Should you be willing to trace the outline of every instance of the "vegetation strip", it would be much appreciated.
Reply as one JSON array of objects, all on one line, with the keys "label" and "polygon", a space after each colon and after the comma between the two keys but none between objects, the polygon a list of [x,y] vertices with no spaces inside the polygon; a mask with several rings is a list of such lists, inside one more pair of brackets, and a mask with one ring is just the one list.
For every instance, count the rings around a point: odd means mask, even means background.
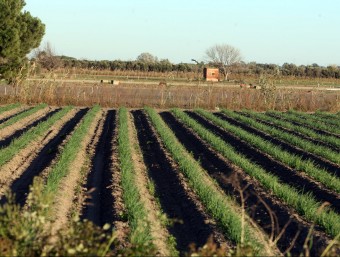
[{"label": "vegetation strip", "polygon": [[182,171],[189,181],[189,183],[197,194],[209,212],[219,223],[227,237],[237,244],[243,243],[243,240],[252,244],[259,251],[263,250],[264,251],[262,243],[259,239],[254,236],[258,233],[249,225],[247,223],[243,229],[242,225],[241,212],[234,207],[235,203],[230,200],[225,194],[221,192],[215,184],[201,167],[178,141],[173,133],[156,112],[150,108],[145,108],[145,109],[149,116],[153,125],[163,141],[165,146],[179,166],[181,171]]},{"label": "vegetation strip", "polygon": [[236,150],[228,144],[221,138],[215,135],[186,114],[178,109],[172,109],[172,113],[186,125],[193,129],[197,134],[225,157],[238,166],[251,176],[258,180],[263,186],[272,192],[290,206],[294,208],[297,212],[308,220],[316,223],[325,229],[328,234],[334,237],[340,232],[340,216],[333,211],[322,207],[322,204],[316,201],[310,195],[299,192],[297,190],[286,184],[282,184],[276,176],[268,173],[263,169],[257,165],[256,165],[240,154],[238,154]]},{"label": "vegetation strip", "polygon": [[296,123],[308,126],[309,128],[321,130],[327,132],[333,133],[339,136],[340,136],[339,126],[332,126],[328,124],[324,124],[319,122],[315,122],[315,121],[311,116],[307,116],[303,115],[303,119],[300,114],[296,113],[298,112],[291,111],[284,113],[285,112],[269,111],[267,113],[274,115],[281,118],[296,122]]},{"label": "vegetation strip", "polygon": [[0,114],[4,113],[4,112],[12,110],[20,106],[20,103],[14,103],[16,104],[11,104],[3,106],[0,107]]},{"label": "vegetation strip", "polygon": [[[54,197],[53,208],[53,215],[51,215],[53,220],[53,230],[57,231],[71,221],[75,217],[79,217],[79,212],[82,201],[85,197],[83,193],[86,193],[82,189],[83,182],[90,169],[90,160],[91,156],[88,150],[91,144],[96,138],[96,133],[102,124],[102,112],[100,109],[94,117],[92,121],[87,128],[87,133],[85,134],[77,148],[77,153],[71,162],[68,167],[68,173],[62,178],[57,192]],[[72,134],[69,140],[74,136]]]},{"label": "vegetation strip", "polygon": [[118,151],[121,174],[121,180],[123,191],[123,197],[125,206],[126,206],[130,229],[130,240],[132,244],[139,245],[152,244],[151,228],[147,218],[147,211],[141,200],[140,194],[138,190],[135,171],[133,164],[130,139],[129,135],[128,118],[128,112],[126,108],[119,108],[118,135]]},{"label": "vegetation strip", "polygon": [[292,144],[308,152],[314,153],[327,159],[339,165],[340,165],[340,154],[334,151],[331,151],[329,148],[314,144],[297,136],[291,134],[264,124],[257,121],[252,118],[247,117],[229,110],[223,109],[222,112],[228,116],[233,118],[239,121],[241,121],[251,126],[264,132],[268,133],[274,137],[278,138],[290,144]]},{"label": "vegetation strip", "polygon": [[[313,130],[306,127],[300,125],[296,125],[292,123],[287,120],[280,120],[275,118],[271,116],[268,116],[264,114],[251,111],[246,111],[246,113],[252,117],[272,123],[272,124],[281,126],[290,130],[298,132],[309,137],[313,139],[319,140],[334,146],[340,148],[340,138],[335,137],[330,135],[326,135],[318,133]],[[272,112],[267,112],[270,113]]]},{"label": "vegetation strip", "polygon": [[35,107],[21,113],[13,117],[5,122],[1,124],[0,125],[0,129],[2,129],[9,126],[26,117],[35,113],[40,110],[45,108],[49,106],[46,104],[42,104],[35,106]]},{"label": "vegetation strip", "polygon": [[51,170],[48,174],[46,179],[46,183],[43,194],[46,196],[52,196],[51,198],[52,200],[59,187],[62,179],[68,174],[70,169],[70,165],[75,158],[78,152],[78,148],[81,143],[83,139],[86,135],[90,126],[100,108],[99,106],[95,106],[88,112],[80,123],[80,125],[76,128],[68,142],[66,144],[58,160],[51,169]]},{"label": "vegetation strip", "polygon": [[[312,117],[312,119],[314,119],[318,121],[320,121],[326,124],[330,124],[334,126],[340,126],[340,121],[336,115],[336,114],[329,113],[320,111],[318,111],[313,114],[308,116],[308,117]],[[307,115],[309,115],[301,112],[298,112],[294,111],[298,114],[302,116]]]},{"label": "vegetation strip", "polygon": [[289,166],[294,168],[297,172],[301,170],[305,172],[314,179],[322,183],[327,187],[340,193],[340,179],[326,171],[327,170],[322,170],[318,167],[314,165],[312,161],[308,160],[304,160],[300,157],[282,149],[278,146],[272,143],[246,131],[239,127],[232,125],[228,122],[217,117],[211,113],[200,109],[201,110],[196,110],[196,112],[224,129],[229,131],[241,139],[254,146],[262,151],[267,153],[273,157]]},{"label": "vegetation strip", "polygon": [[18,151],[26,146],[32,141],[39,137],[41,135],[47,130],[56,122],[69,112],[73,107],[65,107],[52,116],[47,120],[41,123],[27,131],[27,132],[18,138],[14,139],[8,147],[0,149],[0,167],[1,167],[13,157]]}]

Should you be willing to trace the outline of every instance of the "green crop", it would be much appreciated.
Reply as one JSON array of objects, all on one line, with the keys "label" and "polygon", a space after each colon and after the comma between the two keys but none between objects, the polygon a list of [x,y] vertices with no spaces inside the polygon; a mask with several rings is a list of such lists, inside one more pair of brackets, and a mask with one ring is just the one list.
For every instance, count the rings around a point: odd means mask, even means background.
[{"label": "green crop", "polygon": [[40,104],[17,115],[16,115],[5,122],[1,124],[0,125],[0,129],[2,129],[11,125],[24,118],[37,112],[38,111],[47,107],[47,104]]},{"label": "green crop", "polygon": [[297,146],[305,151],[313,153],[323,157],[337,164],[340,164],[340,156],[338,152],[333,151],[326,147],[318,145],[294,135],[264,124],[257,121],[251,118],[236,113],[228,110],[222,110],[222,112],[228,116],[245,123],[261,131],[269,134],[274,137],[284,141],[290,144]]},{"label": "green crop", "polygon": [[68,112],[73,108],[71,107],[65,107],[56,113],[47,120],[38,124],[37,126],[33,127],[21,136],[20,137],[13,140],[10,145],[4,148],[0,149],[0,167],[4,165],[7,162],[16,154],[22,149],[28,145],[28,144],[36,139],[49,129],[52,125],[64,116]]},{"label": "green crop", "polygon": [[259,181],[263,187],[273,193],[284,202],[293,208],[302,216],[308,220],[316,223],[325,229],[325,231],[334,237],[340,232],[340,216],[333,211],[322,207],[322,204],[318,202],[310,195],[299,191],[288,185],[280,182],[277,177],[269,173],[240,154],[231,146],[221,138],[215,135],[186,114],[178,109],[173,109],[173,114],[187,126],[191,128],[196,133],[205,141],[226,158],[241,168],[252,177]]},{"label": "green crop", "polygon": [[223,193],[220,190],[217,185],[200,165],[186,150],[184,146],[180,144],[171,130],[154,110],[150,108],[145,108],[146,111],[152,123],[160,137],[166,148],[179,166],[179,170],[183,173],[188,180],[189,183],[204,205],[209,214],[217,221],[223,230],[225,235],[237,244],[241,244],[243,240],[249,243],[260,252],[263,251],[261,244],[257,238],[255,238],[253,229],[246,221],[246,225],[243,229],[240,209],[236,209],[234,201]]},{"label": "green crop", "polygon": [[126,108],[119,108],[118,135],[118,152],[121,174],[121,181],[123,192],[123,197],[127,212],[130,229],[130,240],[133,244],[146,245],[152,244],[152,239],[150,225],[147,219],[147,211],[141,200],[140,194],[138,190],[134,166],[133,164],[129,134],[128,119],[128,112]]},{"label": "green crop", "polygon": [[[305,160],[298,156],[290,153],[284,150],[279,146],[274,144],[267,140],[265,140],[259,136],[246,131],[241,128],[237,126],[232,125],[228,122],[224,120],[217,117],[211,113],[203,110],[197,110],[197,114],[198,113],[224,129],[231,132],[238,137],[254,147],[270,155],[276,159],[289,166],[295,169],[297,172],[302,171],[306,172],[309,175],[316,180],[322,183],[327,187],[334,190],[340,194],[340,179],[336,176],[331,174],[325,170],[320,169],[320,167],[315,166],[311,160]],[[234,114],[230,111],[225,110],[226,111],[222,111],[230,116]]]}]

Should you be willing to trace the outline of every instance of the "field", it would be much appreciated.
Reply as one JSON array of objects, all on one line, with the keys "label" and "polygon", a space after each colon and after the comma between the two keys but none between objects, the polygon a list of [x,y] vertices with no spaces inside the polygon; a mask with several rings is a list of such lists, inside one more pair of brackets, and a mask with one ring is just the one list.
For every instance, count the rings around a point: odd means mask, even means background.
[{"label": "field", "polygon": [[[31,105],[43,102],[55,106],[73,105],[78,106],[91,106],[97,104],[103,107],[116,108],[123,106],[131,108],[141,108],[148,106],[159,109],[180,108],[190,109],[201,108],[213,110],[217,108],[224,108],[234,110],[250,109],[259,111],[272,110],[284,111],[291,109],[308,112],[313,112],[319,110],[331,112],[340,111],[340,90],[338,81],[291,79],[287,78],[278,80],[269,77],[268,80],[273,87],[264,87],[260,90],[240,88],[240,84],[236,78],[232,81],[214,83],[197,80],[180,78],[156,77],[150,77],[129,76],[123,77],[111,72],[106,75],[79,74],[74,76],[55,74],[43,74],[47,78],[31,77],[16,87],[0,83],[0,104],[19,102]],[[100,83],[101,79],[120,81],[118,85]],[[258,84],[255,78],[251,78],[248,83]]]},{"label": "field", "polygon": [[[150,248],[151,253],[164,256],[175,255],[198,251],[202,254],[233,251],[239,254],[273,255],[288,254],[318,255],[322,253],[330,255],[340,255],[339,241],[340,233],[340,115],[323,112],[309,114],[295,111],[282,112],[274,111],[265,112],[220,110],[216,112],[199,109],[182,110],[177,108],[172,109],[136,108],[138,109],[91,107],[55,107],[44,103],[31,106],[21,104],[0,105],[0,196],[2,204],[11,202],[16,208],[0,208],[0,243],[8,242],[7,248],[0,248],[1,255],[16,247],[22,250],[29,240],[14,229],[21,222],[4,219],[17,211],[26,213],[24,218],[40,216],[43,224],[29,223],[30,238],[35,242],[37,238],[46,244],[55,245],[41,227],[49,226],[52,236],[73,224],[74,217],[79,217],[107,230],[106,224],[112,224],[114,231],[115,248],[127,248],[134,246],[134,253],[143,253]],[[85,255],[91,253],[91,249],[85,250],[86,241],[67,250],[66,255]],[[70,237],[61,247],[70,246],[75,238]],[[43,251],[53,254],[53,247],[49,248],[44,245]],[[104,248],[101,254],[110,254],[110,247]],[[42,254],[36,244],[34,254]],[[16,195],[11,197],[9,191]],[[13,239],[19,246],[12,243]]]}]

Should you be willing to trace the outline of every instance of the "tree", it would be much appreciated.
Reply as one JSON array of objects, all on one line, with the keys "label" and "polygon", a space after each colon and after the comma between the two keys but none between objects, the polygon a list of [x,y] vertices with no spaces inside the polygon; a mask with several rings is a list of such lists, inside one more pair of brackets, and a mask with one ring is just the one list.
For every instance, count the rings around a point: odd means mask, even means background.
[{"label": "tree", "polygon": [[152,55],[152,54],[145,52],[143,53],[142,53],[137,57],[137,61],[144,63],[154,63],[158,62],[158,58],[157,57]]},{"label": "tree", "polygon": [[41,67],[50,71],[54,69],[58,68],[62,66],[62,61],[60,57],[56,56],[55,52],[49,42],[46,42],[45,47],[44,45],[43,49],[36,49],[34,55],[35,60]]},{"label": "tree", "polygon": [[232,66],[238,63],[242,60],[240,52],[238,49],[230,45],[226,44],[217,44],[207,49],[205,53],[208,61],[209,62],[213,65],[218,67],[222,72],[224,76],[225,80],[227,80]]},{"label": "tree", "polygon": [[20,70],[25,64],[27,60],[26,55],[33,49],[39,46],[40,43],[45,32],[45,25],[38,18],[34,17],[27,11],[22,12],[22,10],[25,5],[25,0],[0,0],[0,75],[0,79],[7,79],[10,83],[14,81]]}]

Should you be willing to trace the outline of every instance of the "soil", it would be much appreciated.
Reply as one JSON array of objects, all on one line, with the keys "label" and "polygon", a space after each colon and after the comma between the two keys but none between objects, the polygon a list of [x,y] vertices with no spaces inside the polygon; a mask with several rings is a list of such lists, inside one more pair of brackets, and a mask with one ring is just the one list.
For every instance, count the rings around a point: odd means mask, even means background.
[{"label": "soil", "polygon": [[84,185],[84,189],[87,195],[81,211],[81,218],[90,220],[99,226],[103,226],[105,224],[111,224],[117,233],[117,239],[120,241],[122,248],[128,244],[127,237],[129,229],[127,221],[124,215],[125,211],[125,207],[122,198],[121,178],[117,156],[117,114],[115,110],[108,110],[106,113],[104,123],[98,141],[93,147],[94,154],[92,155],[91,162],[91,167],[90,171],[87,175],[86,182]]},{"label": "soil", "polygon": [[30,164],[39,154],[46,144],[47,144],[57,135],[59,131],[67,121],[71,119],[74,114],[75,113],[69,112],[64,117],[59,120],[48,130],[42,135],[32,142],[26,147],[18,152],[11,160],[1,167],[1,171],[0,184],[1,185],[0,192],[0,197],[7,191],[13,182],[21,176],[30,165]]},{"label": "soil", "polygon": [[155,185],[155,190],[156,194],[159,199],[162,210],[173,223],[168,229],[170,233],[176,238],[178,251],[188,251],[190,244],[195,243],[196,246],[201,247],[205,244],[211,235],[213,235],[214,241],[218,243],[219,239],[217,237],[216,225],[212,224],[209,220],[211,220],[198,203],[197,197],[191,192],[181,176],[173,161],[168,158],[167,154],[158,139],[142,110],[137,110],[132,112],[139,142],[143,155],[144,162],[148,170],[148,175]]},{"label": "soil", "polygon": [[[24,119],[19,121],[12,125],[1,130],[0,135],[1,140],[0,141],[0,147],[7,147],[12,141],[13,140],[19,137],[24,133],[33,127],[37,126],[40,123],[47,120],[49,118],[54,114],[60,110],[60,108],[47,108],[43,110],[40,111],[43,112],[39,114],[35,117],[30,116]],[[45,111],[50,110],[47,112]]]},{"label": "soil", "polygon": [[102,110],[97,113],[88,130],[88,132],[79,145],[78,152],[75,158],[68,168],[69,172],[66,177],[63,178],[61,183],[53,206],[55,211],[53,213],[54,218],[53,229],[56,231],[65,225],[69,219],[69,215],[76,196],[76,188],[79,183],[81,183],[80,179],[82,175],[82,169],[86,162],[87,155],[86,150],[92,139],[95,134],[96,130],[99,125],[102,118]]},{"label": "soil", "polygon": [[[243,188],[243,195],[245,198],[245,207],[248,214],[274,241],[280,234],[278,241],[278,248],[283,252],[290,248],[290,253],[295,255],[303,251],[303,245],[309,230],[312,224],[302,220],[293,210],[282,203],[275,197],[261,187],[261,185],[252,179],[239,168],[234,165],[213,150],[198,137],[194,132],[187,128],[181,123],[169,112],[162,112],[161,115],[163,119],[175,134],[178,139],[193,156],[196,160],[200,161],[202,166],[217,182],[226,194],[234,196],[235,200],[241,205],[241,200],[240,189]],[[313,254],[319,254],[318,251],[326,246],[330,239],[323,233],[319,231],[314,231],[313,236],[313,247],[311,250]]]},{"label": "soil", "polygon": [[85,186],[88,196],[82,211],[82,218],[87,219],[99,226],[102,226],[106,223],[112,224],[118,214],[115,214],[115,211],[113,207],[114,199],[111,191],[112,179],[112,166],[113,164],[111,158],[113,151],[112,143],[114,136],[116,124],[115,120],[116,118],[116,111],[112,110],[109,110],[106,115],[104,125],[98,143],[95,148],[95,154],[91,161],[91,169],[87,177],[87,182]]},{"label": "soil", "polygon": [[152,243],[154,244],[157,250],[157,255],[162,256],[170,256],[170,250],[168,249],[167,242],[169,235],[168,230],[161,223],[160,215],[161,211],[158,206],[154,197],[150,193],[148,189],[148,184],[149,180],[147,176],[147,168],[144,164],[142,154],[137,137],[137,132],[134,126],[131,115],[129,115],[128,125],[129,127],[129,134],[131,149],[131,154],[134,166],[135,176],[136,176],[135,180],[139,193],[140,197],[145,209],[147,210],[147,219],[150,224],[151,231],[151,235],[153,239]]},{"label": "soil", "polygon": [[237,152],[241,154],[264,169],[279,177],[280,181],[305,192],[311,192],[315,199],[321,202],[328,202],[332,204],[332,209],[340,214],[340,195],[327,189],[320,183],[313,180],[304,174],[296,171],[274,159],[270,156],[251,146],[231,133],[215,125],[193,112],[186,112],[188,114],[202,125],[220,137],[237,150]]},{"label": "soil", "polygon": [[225,120],[234,125],[238,126],[247,131],[273,143],[279,146],[284,150],[290,152],[291,154],[295,154],[299,156],[304,160],[308,160],[309,159],[313,161],[317,165],[327,170],[340,176],[340,167],[336,164],[329,161],[321,157],[311,153],[305,151],[281,140],[271,136],[263,132],[248,125],[231,118],[224,114],[219,113],[215,113],[216,116]]},{"label": "soil", "polygon": [[27,195],[29,191],[29,186],[32,184],[34,177],[40,175],[44,169],[46,169],[56,157],[58,153],[58,148],[62,143],[65,138],[73,131],[75,127],[87,112],[89,108],[84,108],[86,109],[74,110],[67,116],[71,117],[59,131],[54,138],[43,147],[40,152],[35,159],[31,162],[29,166],[20,177],[15,180],[11,186],[11,191],[15,194],[17,203],[23,206],[25,204]]},{"label": "soil", "polygon": [[23,112],[28,110],[29,109],[33,108],[34,107],[28,108],[29,107],[24,107],[20,106],[22,107],[15,108],[11,110],[4,112],[0,114],[0,124],[4,123],[5,122],[15,116]]}]

